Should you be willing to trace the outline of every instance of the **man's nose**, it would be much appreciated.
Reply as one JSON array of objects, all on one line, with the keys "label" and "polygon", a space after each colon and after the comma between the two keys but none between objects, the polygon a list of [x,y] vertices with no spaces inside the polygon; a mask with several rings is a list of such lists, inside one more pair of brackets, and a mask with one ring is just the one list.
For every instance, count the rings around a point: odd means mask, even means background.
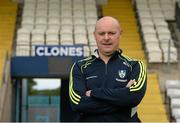
[{"label": "man's nose", "polygon": [[110,38],[108,34],[107,35],[106,33],[104,38],[107,40]]}]

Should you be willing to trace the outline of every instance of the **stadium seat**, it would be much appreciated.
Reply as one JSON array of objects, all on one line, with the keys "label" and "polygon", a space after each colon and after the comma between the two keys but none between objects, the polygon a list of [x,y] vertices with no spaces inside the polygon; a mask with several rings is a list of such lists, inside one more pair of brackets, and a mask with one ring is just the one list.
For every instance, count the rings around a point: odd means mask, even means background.
[{"label": "stadium seat", "polygon": [[82,25],[83,26],[77,25],[75,25],[74,28],[74,33],[76,37],[76,34],[82,34],[86,36],[87,32],[86,31],[86,27]]},{"label": "stadium seat", "polygon": [[153,26],[142,26],[142,33],[145,34],[154,34],[155,36],[156,32]]},{"label": "stadium seat", "polygon": [[73,32],[73,26],[71,25],[62,25],[60,32],[60,34],[72,34]]},{"label": "stadium seat", "polygon": [[30,56],[30,46],[28,45],[17,45],[16,48],[16,56]]},{"label": "stadium seat", "polygon": [[85,35],[81,33],[82,34],[77,33],[76,35],[75,33],[75,37],[74,41],[75,39],[75,44],[82,44],[87,45],[88,43],[88,41],[86,35]]},{"label": "stadium seat", "polygon": [[177,119],[180,118],[180,108],[172,108],[172,118],[173,116],[177,123],[178,123]]},{"label": "stadium seat", "polygon": [[62,35],[61,33],[60,40],[61,45],[65,45],[65,44],[69,45],[73,45],[74,44],[73,41],[73,35],[68,33],[66,34],[63,33]]}]

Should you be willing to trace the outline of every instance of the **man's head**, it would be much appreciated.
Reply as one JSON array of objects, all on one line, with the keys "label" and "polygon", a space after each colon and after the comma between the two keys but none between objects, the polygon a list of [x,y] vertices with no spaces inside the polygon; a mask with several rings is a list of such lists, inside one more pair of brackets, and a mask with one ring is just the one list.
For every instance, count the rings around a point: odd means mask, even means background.
[{"label": "man's head", "polygon": [[94,34],[96,41],[99,53],[101,54],[99,55],[107,56],[111,56],[112,53],[119,48],[119,42],[121,34],[121,28],[119,23],[116,19],[112,17],[107,16],[105,17],[104,17],[98,20],[96,24]]}]

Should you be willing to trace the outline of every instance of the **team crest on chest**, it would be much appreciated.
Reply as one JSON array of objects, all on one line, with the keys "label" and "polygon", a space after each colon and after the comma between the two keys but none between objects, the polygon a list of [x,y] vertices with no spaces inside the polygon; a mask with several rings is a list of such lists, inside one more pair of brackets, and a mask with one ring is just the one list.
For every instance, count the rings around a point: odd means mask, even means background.
[{"label": "team crest on chest", "polygon": [[118,73],[120,78],[124,78],[126,75],[126,70],[119,70]]}]

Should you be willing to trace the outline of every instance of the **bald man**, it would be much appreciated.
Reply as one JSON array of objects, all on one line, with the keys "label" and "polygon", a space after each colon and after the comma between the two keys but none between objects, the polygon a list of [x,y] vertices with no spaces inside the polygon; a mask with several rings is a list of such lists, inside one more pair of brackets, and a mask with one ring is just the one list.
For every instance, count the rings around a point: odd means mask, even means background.
[{"label": "bald man", "polygon": [[80,60],[73,64],[70,72],[69,85],[69,94],[71,106],[73,111],[77,113],[76,121],[95,122],[140,122],[137,113],[137,107],[143,98],[146,90],[147,76],[146,69],[142,61],[132,59],[123,54],[121,49],[119,49],[119,42],[121,38],[122,30],[119,23],[116,19],[112,17],[107,16],[98,20],[96,24],[94,34],[96,42],[98,48],[93,55],[87,58]]}]

